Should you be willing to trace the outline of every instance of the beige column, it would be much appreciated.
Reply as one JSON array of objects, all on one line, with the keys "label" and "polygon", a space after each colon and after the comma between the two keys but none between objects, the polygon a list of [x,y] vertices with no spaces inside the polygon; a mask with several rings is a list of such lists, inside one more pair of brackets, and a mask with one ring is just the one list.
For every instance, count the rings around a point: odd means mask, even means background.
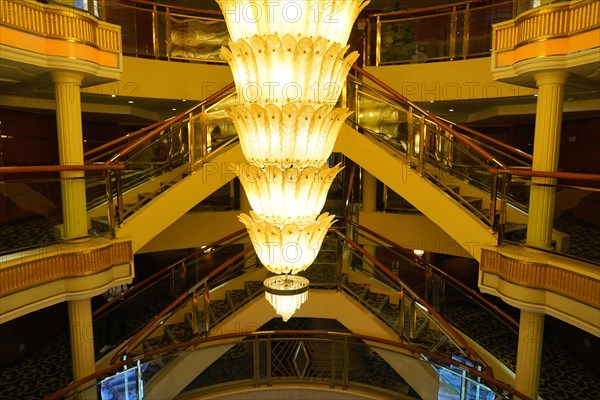
[{"label": "beige column", "polygon": [[520,318],[516,370],[515,389],[532,398],[537,400],[538,394],[539,378],[540,374],[544,327],[544,314],[536,313],[520,310]]},{"label": "beige column", "polygon": [[[60,165],[83,165],[84,161],[83,154],[83,140],[81,114],[80,86],[82,79],[82,75],[75,73],[58,71],[50,73],[55,86],[56,114],[58,137],[59,161]],[[88,234],[86,204],[85,184],[83,171],[76,172],[61,172],[62,182],[61,186],[63,221],[63,238],[67,239],[85,236]]]},{"label": "beige column", "polygon": [[[362,171],[362,212],[376,212],[376,195],[377,179],[371,174],[364,169]],[[363,244],[363,249],[375,258],[376,256],[376,245]],[[363,263],[363,268],[367,271],[374,270],[371,262],[365,260]]]},{"label": "beige column", "polygon": [[240,187],[240,211],[246,213],[250,210],[251,210],[251,206],[248,198],[243,187],[240,182],[239,189]]},{"label": "beige column", "polygon": [[371,174],[364,169],[362,171],[362,211],[369,212],[376,212],[376,195],[377,179]]},{"label": "beige column", "polygon": [[[69,324],[70,332],[71,351],[73,378],[76,381],[89,375],[95,372],[94,339],[93,332],[91,299],[78,300],[68,301]],[[94,389],[89,395],[81,396],[81,398],[92,399],[96,398]]]},{"label": "beige column", "polygon": [[[543,72],[535,75],[536,83],[538,87],[533,158],[532,166],[534,171],[557,171],[558,167],[563,104],[564,84],[567,78],[568,74],[564,72]],[[551,248],[552,231],[554,215],[555,189],[541,186],[532,186],[530,190],[529,211],[527,237],[527,243],[533,246],[546,249]],[[556,179],[542,178],[532,178],[532,183],[543,184],[554,184]]]}]

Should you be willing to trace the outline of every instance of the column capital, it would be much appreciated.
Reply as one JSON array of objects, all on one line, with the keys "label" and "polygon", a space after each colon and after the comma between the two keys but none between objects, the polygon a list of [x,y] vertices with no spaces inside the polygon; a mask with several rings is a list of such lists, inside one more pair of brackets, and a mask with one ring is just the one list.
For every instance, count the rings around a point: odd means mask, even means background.
[{"label": "column capital", "polygon": [[546,72],[541,72],[534,75],[534,78],[538,87],[543,85],[552,84],[559,84],[564,85],[569,75],[569,73],[565,71],[544,71]]},{"label": "column capital", "polygon": [[50,75],[54,83],[62,83],[81,84],[83,78],[83,74],[78,73],[69,71],[51,71]]}]

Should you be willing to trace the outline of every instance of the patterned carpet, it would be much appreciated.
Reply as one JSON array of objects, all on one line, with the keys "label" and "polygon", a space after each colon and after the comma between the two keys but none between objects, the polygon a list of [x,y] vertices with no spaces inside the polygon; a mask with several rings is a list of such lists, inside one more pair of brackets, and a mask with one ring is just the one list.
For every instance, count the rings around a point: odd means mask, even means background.
[{"label": "patterned carpet", "polygon": [[[46,219],[38,219],[12,225],[0,226],[0,254],[7,253],[30,247],[51,243],[56,241],[54,229],[56,222]],[[555,221],[555,228],[570,235],[570,250],[566,253],[600,265],[600,229],[592,226],[579,223],[567,218],[560,218]],[[93,229],[89,234],[97,234]]]}]

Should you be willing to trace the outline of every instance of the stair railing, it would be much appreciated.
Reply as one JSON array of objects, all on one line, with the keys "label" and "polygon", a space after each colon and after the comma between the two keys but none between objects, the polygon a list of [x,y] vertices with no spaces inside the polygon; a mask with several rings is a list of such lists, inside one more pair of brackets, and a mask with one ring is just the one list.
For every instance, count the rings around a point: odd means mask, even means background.
[{"label": "stair railing", "polygon": [[[422,298],[407,285],[400,277],[395,274],[361,246],[345,235],[334,229],[329,229],[344,240],[348,248],[358,256],[361,261],[366,260],[372,270],[372,277],[376,278],[384,284],[389,285],[400,297],[399,313],[400,312],[398,324],[400,337],[406,340],[412,341],[416,336],[416,321],[417,312],[421,311],[423,315],[427,318],[428,322],[434,324],[461,352],[464,357],[470,359],[491,375],[491,369],[472,347],[469,344],[435,309],[429,302]],[[409,310],[409,332],[407,337],[404,327],[404,317],[406,308]]]},{"label": "stair railing", "polygon": [[518,329],[519,325],[517,321],[481,294],[461,281],[432,264],[427,262],[410,250],[402,247],[390,240],[367,228],[353,221],[346,221],[346,223],[354,226],[356,233],[369,241],[377,243],[387,249],[407,263],[411,269],[414,268],[420,270],[428,280],[424,286],[429,289],[424,291],[423,296],[428,301],[433,297],[432,292],[434,276],[439,282],[439,291],[437,295],[440,301],[437,307],[438,311],[443,315],[444,305],[444,296],[446,285],[451,285],[453,289],[457,290],[466,298],[472,301],[485,310],[495,319],[499,320],[513,333],[518,334]]},{"label": "stair railing", "polygon": [[[235,95],[233,82],[205,100],[183,113],[133,133],[127,137],[116,140],[87,153],[94,156],[90,161],[103,162],[105,166],[120,163],[126,165],[125,170],[106,174],[104,196],[107,207],[107,213],[110,232],[114,235],[116,229],[125,219],[147,203],[168,184],[181,178],[186,173],[197,169],[238,139],[232,122],[221,117],[222,111],[218,108],[227,101],[231,100]],[[163,182],[161,187],[141,198],[129,208],[125,208],[124,194],[130,189],[166,173],[171,173],[170,178]],[[102,204],[101,198],[95,198],[88,202],[88,208]],[[112,154],[108,159],[104,159],[107,154]]]},{"label": "stair railing", "polygon": [[[367,86],[359,79],[349,76],[347,89],[348,95],[347,105],[355,111],[355,121],[350,121],[362,132],[403,157],[409,166],[428,179],[433,181],[457,201],[494,230],[499,232],[506,217],[498,214],[505,210],[502,205],[506,198],[501,197],[508,175],[497,171],[508,169],[502,161],[509,150],[498,151],[493,147],[480,145],[477,141],[454,129],[452,125],[413,103],[380,80],[368,72],[355,65],[353,69],[356,73],[375,84]],[[454,192],[442,177],[467,181],[489,194],[487,211],[482,211],[470,204],[469,200]]]},{"label": "stair railing", "polygon": [[215,266],[219,265],[230,257],[232,252],[238,250],[236,243],[247,235],[246,230],[240,230],[199,249],[184,258],[173,263],[135,284],[98,308],[92,313],[95,336],[95,346],[98,352],[106,353],[112,351],[117,345],[140,329],[143,324],[170,303],[182,293],[190,288],[195,284]]},{"label": "stair railing", "polygon": [[[149,321],[125,343],[120,347],[110,360],[111,365],[115,363],[120,359],[129,357],[132,351],[136,349],[146,338],[162,327],[163,323],[176,313],[186,307],[191,307],[190,311],[197,320],[198,314],[199,299],[204,299],[205,303],[210,301],[210,291],[215,287],[230,280],[235,277],[243,274],[246,269],[254,268],[256,264],[247,263],[245,257],[252,254],[253,250],[252,246],[246,246],[244,249],[233,256],[213,270],[205,277],[190,288],[186,290]],[[208,332],[210,326],[210,320],[200,330],[198,325],[194,325],[199,329],[192,333],[196,335]],[[209,310],[205,309],[204,314],[208,318]]]}]

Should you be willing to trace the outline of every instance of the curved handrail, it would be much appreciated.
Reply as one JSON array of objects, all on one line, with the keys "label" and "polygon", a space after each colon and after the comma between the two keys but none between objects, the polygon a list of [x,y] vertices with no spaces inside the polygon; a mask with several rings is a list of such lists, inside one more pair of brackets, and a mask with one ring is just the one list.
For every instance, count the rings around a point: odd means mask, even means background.
[{"label": "curved handrail", "polygon": [[120,137],[101,145],[94,148],[84,153],[84,159],[96,154],[97,153],[115,146],[123,142],[144,134],[160,125],[164,121],[158,121],[136,131]]},{"label": "curved handrail", "polygon": [[172,302],[147,323],[123,345],[120,347],[110,360],[110,364],[114,364],[120,357],[124,353],[138,343],[138,340],[143,336],[159,321],[177,306],[181,303],[191,294],[206,284],[211,279],[222,272],[234,263],[245,256],[249,252],[253,251],[252,245],[248,245],[243,250],[232,257],[216,268],[200,281],[183,293]]},{"label": "curved handrail", "polygon": [[479,371],[475,368],[444,356],[413,345],[362,334],[317,330],[276,330],[262,331],[250,331],[234,332],[205,337],[199,337],[188,341],[172,344],[143,353],[126,360],[122,360],[95,372],[70,384],[46,397],[45,400],[57,400],[88,383],[113,373],[125,367],[133,367],[139,362],[152,358],[157,355],[180,349],[186,349],[192,346],[199,351],[213,343],[222,344],[230,342],[238,342],[253,335],[256,339],[263,338],[267,339],[275,335],[289,335],[302,336],[316,335],[320,337],[326,335],[332,338],[351,339],[372,343],[395,349],[401,349],[404,355],[415,358],[422,354],[437,362],[460,368],[506,392],[523,400],[532,400],[504,382],[498,380],[484,371]]},{"label": "curved handrail", "polygon": [[569,172],[553,171],[537,171],[514,169],[491,169],[490,171],[491,173],[506,174],[517,176],[534,177],[547,178],[564,179],[573,180],[596,181],[600,181],[600,174],[574,173]]},{"label": "curved handrail", "polygon": [[[214,10],[203,10],[179,5],[175,5],[165,4],[161,2],[153,2],[145,0],[129,0],[128,3],[138,4],[151,7],[155,6],[158,7],[163,7],[167,9],[174,10],[179,10],[193,13],[200,14],[210,15],[216,17],[223,17],[222,12]],[[113,3],[122,6],[123,4],[114,2],[109,0],[105,0],[105,4],[109,4]]]},{"label": "curved handrail", "polygon": [[212,243],[192,253],[184,258],[173,263],[132,286],[115,297],[110,301],[98,308],[92,313],[92,317],[95,318],[100,317],[107,309],[111,308],[122,300],[134,297],[137,293],[146,288],[149,283],[153,282],[163,275],[165,275],[169,273],[178,266],[200,255],[208,248],[213,248],[231,241],[238,240],[239,238],[247,233],[246,229],[241,229],[239,230],[219,239]]},{"label": "curved handrail", "polygon": [[430,120],[440,126],[458,140],[466,145],[489,162],[489,163],[494,164],[500,168],[506,168],[503,164],[492,155],[479,146],[474,143],[464,135],[458,132],[450,125],[442,120],[434,114],[421,108],[417,105],[372,74],[355,64],[352,67],[353,70],[366,77],[389,93],[397,101],[418,111],[422,114],[427,116]]},{"label": "curved handrail", "polygon": [[435,11],[443,9],[452,8],[458,6],[464,6],[476,3],[481,3],[485,0],[470,0],[468,1],[459,2],[455,3],[451,3],[440,5],[416,8],[412,8],[404,10],[395,11],[369,14],[366,18],[378,18],[393,17],[401,15],[428,12]]},{"label": "curved handrail", "polygon": [[218,101],[224,98],[235,87],[235,83],[231,82],[221,89],[205,99],[201,102],[190,109],[167,120],[133,143],[115,155],[105,163],[113,163],[122,157],[128,154],[138,147],[143,143],[149,139],[151,139],[166,129],[172,126],[176,123],[182,120],[191,113],[207,105]]},{"label": "curved handrail", "polygon": [[372,255],[351,239],[334,228],[330,228],[330,231],[339,236],[365,257],[384,274],[384,276],[401,287],[403,292],[408,293],[412,298],[417,300],[435,319],[445,331],[445,333],[449,336],[469,354],[473,356],[484,368],[491,375],[493,374],[491,369],[472,347],[458,332],[454,327],[450,324],[427,302],[416,293],[395,274]]},{"label": "curved handrail", "polygon": [[[518,156],[523,158],[528,161],[533,161],[533,156],[513,146],[507,144],[475,130],[461,124],[449,121],[446,121],[460,129],[465,131],[472,135],[489,142],[510,152]],[[445,119],[441,119],[445,121]]]},{"label": "curved handrail", "polygon": [[112,165],[56,165],[34,166],[14,166],[0,167],[0,174],[34,173],[70,172],[81,171],[105,171],[109,169],[120,170],[126,169],[124,163],[116,163]]},{"label": "curved handrail", "polygon": [[363,226],[353,221],[346,219],[345,222],[365,232],[393,248],[412,261],[419,267],[425,270],[425,265],[440,274],[445,280],[450,281],[453,285],[457,286],[473,298],[477,302],[496,313],[498,318],[502,320],[513,332],[518,333],[519,323],[501,309],[479,293],[468,286],[461,281],[432,264],[427,263],[412,252],[400,246],[394,242]]}]

